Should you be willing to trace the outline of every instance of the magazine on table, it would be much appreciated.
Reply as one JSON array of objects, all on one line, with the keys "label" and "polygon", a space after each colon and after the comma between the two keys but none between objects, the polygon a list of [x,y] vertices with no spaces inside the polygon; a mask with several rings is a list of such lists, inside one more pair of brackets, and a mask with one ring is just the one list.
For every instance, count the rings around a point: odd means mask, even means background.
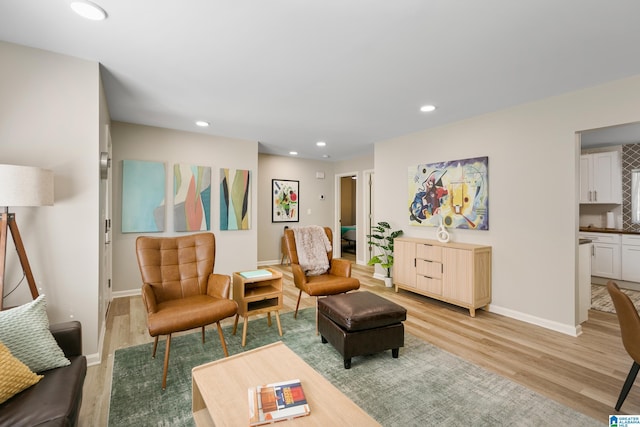
[{"label": "magazine on table", "polygon": [[243,277],[246,278],[254,278],[271,277],[272,273],[268,270],[263,269],[259,269],[259,270],[246,271],[238,273]]},{"label": "magazine on table", "polygon": [[274,423],[275,422],[309,415],[310,411],[301,383],[299,379],[293,379],[291,380],[252,387],[248,391],[249,406],[250,426],[256,426]]}]

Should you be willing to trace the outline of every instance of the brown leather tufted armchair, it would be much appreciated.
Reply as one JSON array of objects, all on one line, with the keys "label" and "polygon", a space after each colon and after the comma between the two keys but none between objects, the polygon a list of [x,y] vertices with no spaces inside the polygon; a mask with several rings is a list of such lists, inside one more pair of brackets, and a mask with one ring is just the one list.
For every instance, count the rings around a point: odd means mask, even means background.
[{"label": "brown leather tufted armchair", "polygon": [[167,335],[162,386],[165,390],[172,332],[173,333],[201,327],[203,344],[205,339],[205,325],[216,323],[224,355],[228,356],[225,340],[219,320],[236,315],[237,303],[229,298],[231,283],[228,275],[213,274],[215,258],[215,236],[211,233],[201,233],[179,237],[138,237],[136,241],[136,254],[142,277],[142,296],[147,312],[147,324],[150,335],[155,338],[152,357],[155,357],[159,335]]},{"label": "brown leather tufted armchair", "polygon": [[[284,236],[288,254],[291,265],[295,286],[300,290],[297,301],[294,317],[297,317],[302,292],[306,293],[310,296],[316,296],[316,334],[317,332],[317,297],[339,294],[358,289],[360,285],[359,279],[351,278],[351,262],[344,259],[333,259],[333,252],[331,251],[327,254],[329,259],[330,267],[327,273],[319,276],[306,276],[302,268],[299,264],[294,231],[287,228],[284,232]],[[332,230],[328,227],[324,227],[325,232],[330,242],[333,242]]]}]

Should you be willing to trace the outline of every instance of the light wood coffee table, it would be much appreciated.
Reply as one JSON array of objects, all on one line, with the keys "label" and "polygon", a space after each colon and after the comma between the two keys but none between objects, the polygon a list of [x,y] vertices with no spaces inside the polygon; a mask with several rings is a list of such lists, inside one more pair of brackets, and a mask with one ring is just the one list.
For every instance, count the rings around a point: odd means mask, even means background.
[{"label": "light wood coffee table", "polygon": [[192,408],[196,426],[226,426],[235,427],[249,424],[248,388],[258,385],[282,381],[296,378],[300,379],[311,410],[311,415],[275,424],[282,426],[320,426],[324,427],[333,425],[376,426],[380,425],[364,411],[281,342],[265,346],[192,368]]}]

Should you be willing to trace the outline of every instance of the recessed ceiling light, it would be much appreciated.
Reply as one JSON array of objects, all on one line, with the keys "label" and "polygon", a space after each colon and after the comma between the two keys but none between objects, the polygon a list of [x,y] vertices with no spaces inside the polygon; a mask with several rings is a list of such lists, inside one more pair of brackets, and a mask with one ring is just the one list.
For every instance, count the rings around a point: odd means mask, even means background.
[{"label": "recessed ceiling light", "polygon": [[322,157],[324,158],[328,158],[331,156],[327,154],[323,154]]},{"label": "recessed ceiling light", "polygon": [[431,112],[435,110],[437,108],[433,105],[425,105],[420,108],[421,113],[422,112]]},{"label": "recessed ceiling light", "polygon": [[200,127],[208,127],[210,125],[209,122],[204,121],[200,120],[198,121],[196,121],[195,124]]},{"label": "recessed ceiling light", "polygon": [[296,151],[290,151],[289,154],[292,155],[298,155],[298,152]]},{"label": "recessed ceiling light", "polygon": [[322,141],[319,141],[315,144],[319,147],[324,147],[326,146],[326,142]]},{"label": "recessed ceiling light", "polygon": [[106,19],[107,15],[106,11],[96,4],[87,0],[74,0],[70,2],[70,6],[74,12],[83,17],[87,19],[94,20],[102,20]]}]

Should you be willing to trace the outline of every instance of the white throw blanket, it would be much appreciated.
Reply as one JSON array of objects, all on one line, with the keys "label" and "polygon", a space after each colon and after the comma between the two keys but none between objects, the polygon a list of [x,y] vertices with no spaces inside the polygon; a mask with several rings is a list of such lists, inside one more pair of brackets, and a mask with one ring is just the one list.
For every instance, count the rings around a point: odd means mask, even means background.
[{"label": "white throw blanket", "polygon": [[332,250],[331,244],[322,226],[304,226],[302,227],[292,227],[294,234],[299,264],[307,276],[315,276],[323,274],[327,272],[329,268],[329,263],[327,253]]}]

